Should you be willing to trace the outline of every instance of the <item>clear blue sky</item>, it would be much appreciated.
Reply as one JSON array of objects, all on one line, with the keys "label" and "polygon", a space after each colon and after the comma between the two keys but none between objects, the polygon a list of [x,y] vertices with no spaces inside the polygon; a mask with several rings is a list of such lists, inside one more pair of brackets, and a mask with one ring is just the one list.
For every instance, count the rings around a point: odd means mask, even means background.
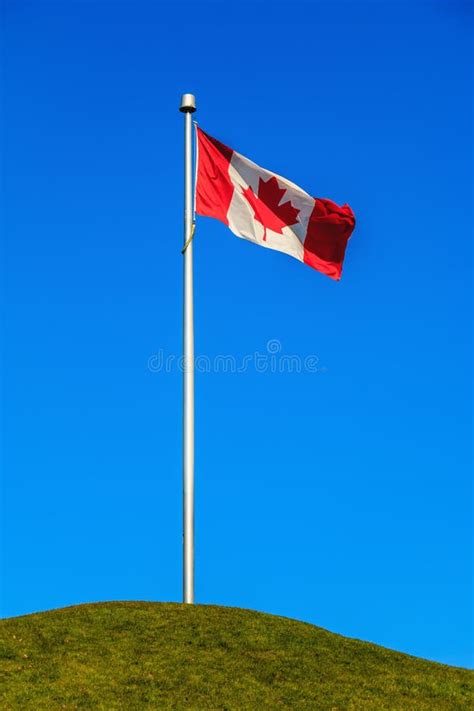
[{"label": "clear blue sky", "polygon": [[277,338],[284,354],[319,357],[319,371],[295,373],[199,373],[196,381],[197,601],[258,609],[309,621],[340,633],[452,664],[470,665],[470,262],[470,10],[466,2],[245,4],[4,0],[4,116],[5,160],[3,270],[5,277],[3,614],[9,616],[82,602],[114,599],[179,600],[181,595],[181,373],[152,372],[147,364],[154,353],[181,354],[182,258],[182,118],[177,109],[182,91],[196,93],[200,126],[254,161],[289,178],[313,194],[352,204],[358,220],[339,284],[288,257],[237,239],[220,223],[200,217],[195,238],[196,352],[208,356],[265,353],[268,340]]}]

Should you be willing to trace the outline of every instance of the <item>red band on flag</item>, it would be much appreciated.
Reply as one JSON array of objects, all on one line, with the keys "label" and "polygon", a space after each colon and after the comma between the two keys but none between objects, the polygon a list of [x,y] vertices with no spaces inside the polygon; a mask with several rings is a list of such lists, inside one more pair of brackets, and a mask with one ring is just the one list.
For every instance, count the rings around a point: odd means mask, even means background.
[{"label": "red band on flag", "polygon": [[229,166],[233,151],[197,127],[198,145],[198,163],[196,193],[196,210],[198,214],[215,218],[228,225],[227,215],[234,189],[229,176]]},{"label": "red band on flag", "polygon": [[304,262],[310,266],[337,280],[341,277],[343,261],[348,240],[355,226],[355,216],[348,204],[340,206],[328,199],[315,198],[315,205],[309,221],[304,246]]}]

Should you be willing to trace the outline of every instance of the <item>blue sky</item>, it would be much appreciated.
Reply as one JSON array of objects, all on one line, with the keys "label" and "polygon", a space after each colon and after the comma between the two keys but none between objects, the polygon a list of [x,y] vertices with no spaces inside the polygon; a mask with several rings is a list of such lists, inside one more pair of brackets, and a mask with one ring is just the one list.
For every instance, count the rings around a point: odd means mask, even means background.
[{"label": "blue sky", "polygon": [[81,602],[116,599],[179,600],[181,596],[181,373],[150,368],[157,354],[180,356],[182,289],[182,117],[177,110],[181,92],[196,93],[200,126],[254,161],[289,178],[314,195],[350,203],[359,221],[348,249],[342,282],[337,283],[284,255],[238,240],[219,222],[199,217],[195,239],[196,352],[204,356],[266,354],[269,340],[278,340],[281,354],[318,357],[317,372],[197,373],[196,387],[196,600],[252,608],[308,621],[341,633],[451,664],[471,665],[470,590],[471,493],[470,482],[470,51],[471,16],[468,2],[249,4],[4,0],[4,95],[3,284],[4,311],[3,462],[3,614],[9,616]]}]

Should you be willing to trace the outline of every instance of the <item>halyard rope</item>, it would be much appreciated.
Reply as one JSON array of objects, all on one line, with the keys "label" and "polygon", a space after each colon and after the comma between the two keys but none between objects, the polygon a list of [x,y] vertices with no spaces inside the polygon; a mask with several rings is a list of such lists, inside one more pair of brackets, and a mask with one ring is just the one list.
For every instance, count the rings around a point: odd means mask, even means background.
[{"label": "halyard rope", "polygon": [[184,254],[187,248],[193,239],[195,231],[195,222],[193,222],[191,228],[190,234],[183,247],[181,251],[182,254]]}]

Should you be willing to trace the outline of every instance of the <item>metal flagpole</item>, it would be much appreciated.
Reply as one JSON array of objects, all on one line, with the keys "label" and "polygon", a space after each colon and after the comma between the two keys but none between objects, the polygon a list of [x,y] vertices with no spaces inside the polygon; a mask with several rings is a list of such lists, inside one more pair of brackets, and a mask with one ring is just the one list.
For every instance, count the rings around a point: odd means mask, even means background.
[{"label": "metal flagpole", "polygon": [[193,196],[192,173],[192,114],[196,109],[195,97],[191,94],[184,94],[181,100],[180,111],[184,113],[184,128],[185,132],[184,151],[184,298],[183,325],[183,353],[184,357],[183,378],[183,603],[194,604],[194,598],[194,329],[193,306]]}]

